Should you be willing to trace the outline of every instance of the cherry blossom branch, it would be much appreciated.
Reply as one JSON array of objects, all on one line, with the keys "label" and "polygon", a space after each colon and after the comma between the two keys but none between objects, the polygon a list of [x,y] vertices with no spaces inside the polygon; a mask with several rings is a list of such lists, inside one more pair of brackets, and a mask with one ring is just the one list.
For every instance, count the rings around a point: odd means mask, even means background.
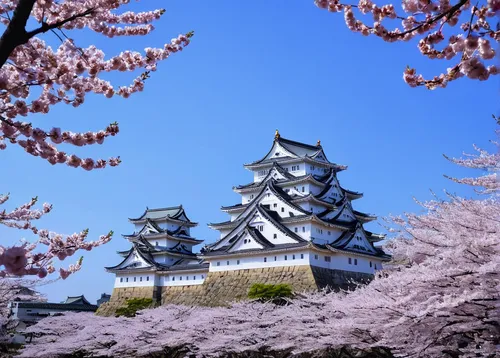
[{"label": "cherry blossom branch", "polygon": [[[0,270],[0,277],[32,275],[37,275],[42,278],[56,271],[53,263],[54,259],[63,260],[81,250],[89,251],[110,241],[113,234],[112,230],[106,235],[101,235],[97,241],[86,241],[88,234],[88,229],[65,237],[63,235],[39,229],[31,223],[51,211],[52,205],[44,203],[42,210],[32,209],[39,199],[33,199],[9,212],[5,210],[0,212],[0,224],[13,228],[31,231],[38,236],[38,240],[32,244],[27,242],[10,247],[4,247],[0,245],[0,267],[4,266],[4,270]],[[77,263],[68,267],[59,269],[59,274],[61,278],[65,279],[71,274],[80,270],[83,258],[80,258]],[[9,200],[9,195],[0,195],[0,206]],[[45,252],[35,252],[36,248],[47,247]]]}]

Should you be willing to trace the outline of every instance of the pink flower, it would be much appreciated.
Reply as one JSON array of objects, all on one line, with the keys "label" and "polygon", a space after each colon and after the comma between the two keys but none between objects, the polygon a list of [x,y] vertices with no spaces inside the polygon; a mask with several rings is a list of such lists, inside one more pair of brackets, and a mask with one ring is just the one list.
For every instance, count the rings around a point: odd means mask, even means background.
[{"label": "pink flower", "polygon": [[8,272],[15,275],[20,275],[24,271],[26,266],[28,262],[26,255],[27,253],[24,247],[16,246],[12,247],[6,248],[3,254],[3,263],[7,271]]}]

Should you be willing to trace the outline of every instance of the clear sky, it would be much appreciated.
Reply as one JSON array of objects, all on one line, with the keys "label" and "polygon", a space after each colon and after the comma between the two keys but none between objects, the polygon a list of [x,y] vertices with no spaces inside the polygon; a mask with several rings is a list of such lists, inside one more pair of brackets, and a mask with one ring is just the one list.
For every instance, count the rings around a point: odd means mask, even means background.
[{"label": "clear sky", "polygon": [[[424,59],[414,43],[388,44],[378,39],[350,33],[345,26],[342,14],[332,14],[315,7],[313,0],[237,1],[177,1],[143,1],[133,8],[150,9],[164,6],[168,10],[148,37],[107,39],[83,32],[73,32],[72,36],[81,47],[95,43],[110,56],[126,49],[141,50],[146,47],[161,46],[179,33],[195,30],[196,34],[189,46],[162,63],[146,84],[145,91],[126,100],[90,95],[80,108],[58,105],[47,116],[33,116],[30,121],[43,128],[55,126],[74,131],[99,130],[115,120],[120,123],[121,132],[102,146],[91,148],[77,148],[80,156],[121,156],[123,162],[119,167],[89,172],[64,166],[53,166],[14,147],[0,153],[2,168],[0,192],[11,192],[11,205],[23,203],[33,196],[54,205],[54,210],[38,225],[57,232],[70,233],[90,227],[90,238],[114,230],[116,235],[110,243],[89,253],[84,251],[84,266],[80,273],[41,288],[51,301],[59,301],[70,295],[84,295],[93,302],[104,292],[111,294],[114,276],[105,272],[103,267],[117,264],[121,260],[115,251],[127,249],[130,244],[120,236],[134,231],[127,218],[140,216],[147,205],[151,208],[183,204],[190,219],[201,223],[192,233],[212,243],[218,235],[205,224],[227,220],[219,206],[238,203],[239,197],[231,187],[252,181],[252,175],[241,166],[263,156],[271,147],[275,129],[284,137],[313,144],[320,138],[329,160],[350,166],[338,176],[344,188],[365,192],[364,198],[354,202],[355,209],[383,216],[419,210],[411,198],[430,199],[429,188],[440,194],[444,188],[465,195],[472,193],[444,178],[443,174],[465,176],[475,173],[454,166],[443,158],[443,153],[453,156],[472,151],[472,142],[489,149],[488,139],[493,138],[494,122],[490,116],[498,110],[498,80],[483,82],[460,80],[446,88],[433,91],[409,88],[402,80],[402,72],[408,63],[428,76],[437,74],[448,66],[442,61]],[[2,244],[11,244],[27,233],[1,227]],[[134,76],[111,76],[121,85]],[[382,229],[373,223],[368,228],[376,232]],[[77,260],[76,256],[65,260],[65,266]]]}]

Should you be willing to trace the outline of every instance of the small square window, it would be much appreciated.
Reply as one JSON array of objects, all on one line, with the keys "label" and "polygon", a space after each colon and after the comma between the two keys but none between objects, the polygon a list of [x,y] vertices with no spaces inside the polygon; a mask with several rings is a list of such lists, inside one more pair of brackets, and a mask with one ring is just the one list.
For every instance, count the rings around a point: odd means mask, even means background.
[{"label": "small square window", "polygon": [[273,234],[273,238],[276,239],[277,239],[277,234],[275,234],[277,233]]},{"label": "small square window", "polygon": [[315,260],[318,260],[318,255],[316,255],[318,254],[314,255]]},{"label": "small square window", "polygon": [[274,203],[273,206],[275,208],[277,208],[277,203]]},{"label": "small square window", "polygon": [[218,263],[215,265],[220,266],[220,262],[216,262]]},{"label": "small square window", "polygon": [[325,258],[325,262],[331,262],[331,257],[329,256],[325,256],[324,260]]}]

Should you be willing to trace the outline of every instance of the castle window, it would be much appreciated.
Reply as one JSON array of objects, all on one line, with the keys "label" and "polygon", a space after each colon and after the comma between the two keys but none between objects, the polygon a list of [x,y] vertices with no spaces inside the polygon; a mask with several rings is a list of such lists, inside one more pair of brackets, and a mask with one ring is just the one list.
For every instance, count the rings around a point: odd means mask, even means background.
[{"label": "castle window", "polygon": [[352,259],[350,258],[348,258],[348,263],[351,264],[352,264]]},{"label": "castle window", "polygon": [[142,275],[140,278],[140,282],[142,282]]},{"label": "castle window", "polygon": [[284,255],[284,260],[287,260],[287,255]]},{"label": "castle window", "polygon": [[173,276],[172,279],[172,281],[175,281],[175,276]]},{"label": "castle window", "polygon": [[303,185],[301,189],[302,189],[302,192],[305,192],[305,187]]},{"label": "castle window", "polygon": [[277,233],[273,234],[273,238],[276,239],[277,239],[277,234],[275,234]]},{"label": "castle window", "polygon": [[305,227],[303,225],[302,230],[302,232],[305,232]]},{"label": "castle window", "polygon": [[155,242],[155,245],[158,246],[160,244],[157,242]]},{"label": "castle window", "polygon": [[230,265],[230,261],[228,259],[227,264],[228,265]]},{"label": "castle window", "polygon": [[331,231],[328,231],[328,235],[331,235]]},{"label": "castle window", "polygon": [[179,276],[179,280],[182,280],[182,276]]},{"label": "castle window", "polygon": [[304,259],[304,254],[301,254],[301,259]]},{"label": "castle window", "polygon": [[372,262],[370,260],[369,265],[371,269],[372,266]]},{"label": "castle window", "polygon": [[377,264],[376,265],[375,263],[374,268],[377,269]]},{"label": "castle window", "polygon": [[325,261],[326,262],[331,262],[331,257],[330,256],[326,256],[324,257]]},{"label": "castle window", "polygon": [[251,194],[250,197],[250,199],[253,199],[254,198],[254,194]]},{"label": "castle window", "polygon": [[189,276],[186,276],[186,280],[189,280]]},{"label": "castle window", "polygon": [[217,262],[217,266],[220,266],[220,262]]},{"label": "castle window", "polygon": [[264,259],[264,262],[267,262],[267,257],[264,257],[263,261]]},{"label": "castle window", "polygon": [[292,260],[295,260],[295,255],[293,253],[292,258]]},{"label": "castle window", "polygon": [[247,239],[244,239],[244,243],[246,244],[247,243]]},{"label": "castle window", "polygon": [[240,260],[237,260],[237,265],[241,264],[240,263]]},{"label": "castle window", "polygon": [[149,281],[149,276],[146,276],[146,281]]},{"label": "castle window", "polygon": [[134,282],[136,282],[136,277],[134,277]]},{"label": "castle window", "polygon": [[277,261],[277,256],[274,256],[274,261]]},{"label": "castle window", "polygon": [[193,280],[196,280],[196,276],[193,276]]},{"label": "castle window", "polygon": [[126,281],[127,282],[129,282],[129,278],[127,276]]},{"label": "castle window", "polygon": [[275,208],[277,208],[277,203],[274,203],[273,206]]},{"label": "castle window", "polygon": [[261,225],[260,224],[259,229],[261,232],[264,231],[264,227],[265,226]]},{"label": "castle window", "polygon": [[298,227],[295,227],[294,230],[296,234],[298,231]]},{"label": "castle window", "polygon": [[120,278],[120,282],[123,282],[123,278]]},{"label": "castle window", "polygon": [[358,264],[358,260],[356,259],[354,259],[354,265],[357,265]]},{"label": "castle window", "polygon": [[201,275],[201,278],[204,279],[204,275]]},{"label": "castle window", "polygon": [[285,211],[283,206],[281,209],[281,212],[284,212]]},{"label": "castle window", "polygon": [[314,255],[315,260],[318,260],[318,255],[316,255],[318,254]]}]

